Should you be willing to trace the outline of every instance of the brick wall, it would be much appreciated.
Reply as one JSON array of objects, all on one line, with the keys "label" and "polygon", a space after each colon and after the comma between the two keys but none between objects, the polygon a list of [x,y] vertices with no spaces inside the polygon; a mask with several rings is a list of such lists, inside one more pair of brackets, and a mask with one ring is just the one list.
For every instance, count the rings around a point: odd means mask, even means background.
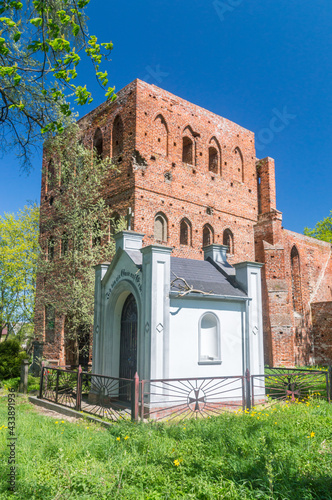
[{"label": "brick wall", "polygon": [[[232,263],[253,259],[263,263],[263,309],[265,344],[265,361],[274,365],[289,365],[310,363],[313,358],[310,306],[312,302],[331,301],[332,266],[331,245],[284,229],[282,225],[282,214],[276,209],[275,169],[273,158],[256,160],[254,134],[240,126],[152,85],[136,79],[119,92],[116,102],[103,104],[82,118],[79,123],[84,133],[85,144],[92,147],[94,139],[102,140],[103,156],[112,156],[117,170],[110,170],[101,193],[114,212],[124,216],[129,206],[134,210],[133,229],[145,234],[143,245],[159,242],[155,237],[155,216],[160,213],[167,226],[165,244],[174,247],[173,255],[191,258],[203,259],[203,228],[208,225],[214,243],[224,243],[224,232],[229,229],[233,236],[233,248],[228,260]],[[44,152],[41,197],[41,229],[48,218],[55,217],[50,199],[61,195],[59,186],[47,190],[46,176],[49,158]],[[56,345],[45,346],[45,352],[64,361],[64,321],[59,317],[56,323]],[[39,291],[44,284],[43,277],[39,276],[37,282],[36,333],[40,339],[45,339],[44,313],[38,302]],[[191,233],[187,244],[180,244],[180,225],[184,217]],[[294,258],[292,275],[291,249],[295,246],[298,253],[299,275],[294,278]],[[41,244],[45,245],[48,235],[45,231],[41,233]],[[294,311],[294,290],[297,290],[296,307]],[[55,260],[58,250],[55,244]]]}]

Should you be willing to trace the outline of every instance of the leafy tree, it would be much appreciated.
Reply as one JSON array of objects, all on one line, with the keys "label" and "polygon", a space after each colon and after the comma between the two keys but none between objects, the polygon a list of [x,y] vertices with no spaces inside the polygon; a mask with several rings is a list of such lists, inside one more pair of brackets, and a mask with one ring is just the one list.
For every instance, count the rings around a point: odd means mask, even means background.
[{"label": "leafy tree", "polygon": [[101,71],[100,65],[103,58],[107,59],[112,47],[112,43],[98,43],[97,37],[88,33],[85,9],[91,0],[27,0],[23,2],[15,0],[0,0],[0,119],[2,135],[2,150],[15,146],[25,165],[29,164],[29,156],[31,152],[31,146],[41,140],[40,132],[61,132],[72,118],[69,100],[71,96],[79,106],[92,102],[92,95],[85,86],[75,84],[82,53],[92,61],[96,76],[108,99],[114,99],[114,88],[107,87],[108,79],[107,71]]},{"label": "leafy tree", "polygon": [[323,221],[318,221],[313,229],[307,228],[307,226],[304,230],[304,234],[307,236],[310,236],[324,241],[332,243],[332,209],[330,215],[322,220]]},{"label": "leafy tree", "polygon": [[[102,160],[100,154],[85,147],[81,139],[81,131],[77,125],[73,124],[62,134],[57,136],[46,145],[46,157],[54,161],[54,182],[52,212],[44,215],[41,230],[41,243],[42,251],[39,266],[40,277],[44,277],[45,285],[40,285],[38,308],[47,308],[64,321],[65,338],[67,354],[70,350],[73,364],[78,364],[79,356],[88,354],[89,338],[93,321],[94,285],[94,271],[93,266],[102,261],[111,259],[115,250],[114,241],[110,234],[110,229],[113,223],[116,231],[125,228],[124,219],[117,221],[112,220],[112,212],[101,192],[112,176],[117,175],[109,157]],[[53,324],[49,325],[54,331],[54,319],[50,319]]]},{"label": "leafy tree", "polygon": [[20,345],[18,341],[14,339],[8,341],[0,343],[0,380],[12,378],[20,376],[20,371],[22,360],[27,358],[26,352],[22,351]]},{"label": "leafy tree", "polygon": [[0,215],[0,331],[7,327],[9,333],[14,330],[20,322],[29,323],[33,323],[34,311],[36,272],[39,248],[38,242],[39,224],[39,208],[35,205],[29,207],[27,206],[17,214],[5,214],[2,218]]}]

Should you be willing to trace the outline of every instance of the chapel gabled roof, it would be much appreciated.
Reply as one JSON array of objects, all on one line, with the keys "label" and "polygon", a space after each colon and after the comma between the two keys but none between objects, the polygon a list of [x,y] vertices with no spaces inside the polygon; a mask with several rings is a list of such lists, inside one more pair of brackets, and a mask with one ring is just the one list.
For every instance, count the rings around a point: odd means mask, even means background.
[{"label": "chapel gabled roof", "polygon": [[171,292],[180,292],[179,287],[186,286],[187,283],[193,290],[216,295],[221,295],[235,297],[247,297],[246,293],[239,286],[234,279],[228,278],[211,263],[208,261],[181,258],[177,257],[171,257]]}]

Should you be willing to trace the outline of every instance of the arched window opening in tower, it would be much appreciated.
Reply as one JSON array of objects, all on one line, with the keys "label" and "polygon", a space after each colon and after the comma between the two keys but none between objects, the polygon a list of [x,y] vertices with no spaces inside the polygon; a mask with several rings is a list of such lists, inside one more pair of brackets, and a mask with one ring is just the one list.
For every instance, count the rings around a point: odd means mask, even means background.
[{"label": "arched window opening in tower", "polygon": [[98,160],[103,158],[103,138],[102,133],[100,128],[98,127],[95,132],[93,142],[93,148],[95,149]]},{"label": "arched window opening in tower", "polygon": [[243,156],[241,151],[239,147],[234,148],[234,157],[233,164],[234,174],[234,178],[241,182],[244,182],[244,167]]},{"label": "arched window opening in tower", "polygon": [[154,141],[153,148],[154,152],[162,155],[167,156],[168,154],[168,129],[167,124],[163,116],[160,114],[154,119]]},{"label": "arched window opening in tower", "polygon": [[155,216],[154,223],[154,239],[158,241],[166,242],[167,240],[167,220],[164,214],[160,213],[159,213]]},{"label": "arched window opening in tower", "polygon": [[46,191],[47,192],[51,191],[55,186],[55,170],[54,163],[53,159],[51,159],[48,164],[47,170],[47,174]]},{"label": "arched window opening in tower", "polygon": [[232,254],[234,254],[234,243],[233,234],[231,230],[230,229],[226,229],[223,233],[223,245],[227,246],[228,248],[227,253]]},{"label": "arched window opening in tower", "polygon": [[183,245],[191,245],[191,226],[190,222],[186,219],[183,219],[180,224],[180,244]]},{"label": "arched window opening in tower", "polygon": [[210,171],[214,173],[218,173],[218,170],[219,158],[217,149],[213,147],[209,147],[209,171]]},{"label": "arched window opening in tower", "polygon": [[213,243],[214,238],[213,231],[212,227],[210,225],[206,224],[203,228],[203,247],[207,246]]},{"label": "arched window opening in tower", "polygon": [[292,297],[293,307],[294,311],[298,313],[298,314],[302,314],[303,310],[302,303],[301,280],[300,267],[300,259],[299,252],[294,244],[291,251],[291,266],[292,288]]},{"label": "arched window opening in tower", "polygon": [[119,155],[123,152],[123,130],[124,132],[123,123],[120,115],[118,115],[115,119],[114,121],[112,135],[112,157],[115,157]]},{"label": "arched window opening in tower", "polygon": [[182,159],[183,162],[189,164],[193,165],[193,141],[188,137],[186,135],[183,139]]}]

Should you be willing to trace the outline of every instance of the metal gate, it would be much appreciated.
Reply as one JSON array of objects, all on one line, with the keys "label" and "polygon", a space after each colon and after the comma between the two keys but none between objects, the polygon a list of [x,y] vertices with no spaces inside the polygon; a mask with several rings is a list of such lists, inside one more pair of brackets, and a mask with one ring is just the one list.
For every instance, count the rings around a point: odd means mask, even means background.
[{"label": "metal gate", "polygon": [[[122,312],[121,321],[120,346],[120,355],[119,378],[122,379],[133,379],[134,376],[137,370],[137,305],[134,297],[131,293],[125,301]],[[131,393],[130,386],[127,384],[120,383],[119,392],[119,399],[126,401],[131,401]]]}]

